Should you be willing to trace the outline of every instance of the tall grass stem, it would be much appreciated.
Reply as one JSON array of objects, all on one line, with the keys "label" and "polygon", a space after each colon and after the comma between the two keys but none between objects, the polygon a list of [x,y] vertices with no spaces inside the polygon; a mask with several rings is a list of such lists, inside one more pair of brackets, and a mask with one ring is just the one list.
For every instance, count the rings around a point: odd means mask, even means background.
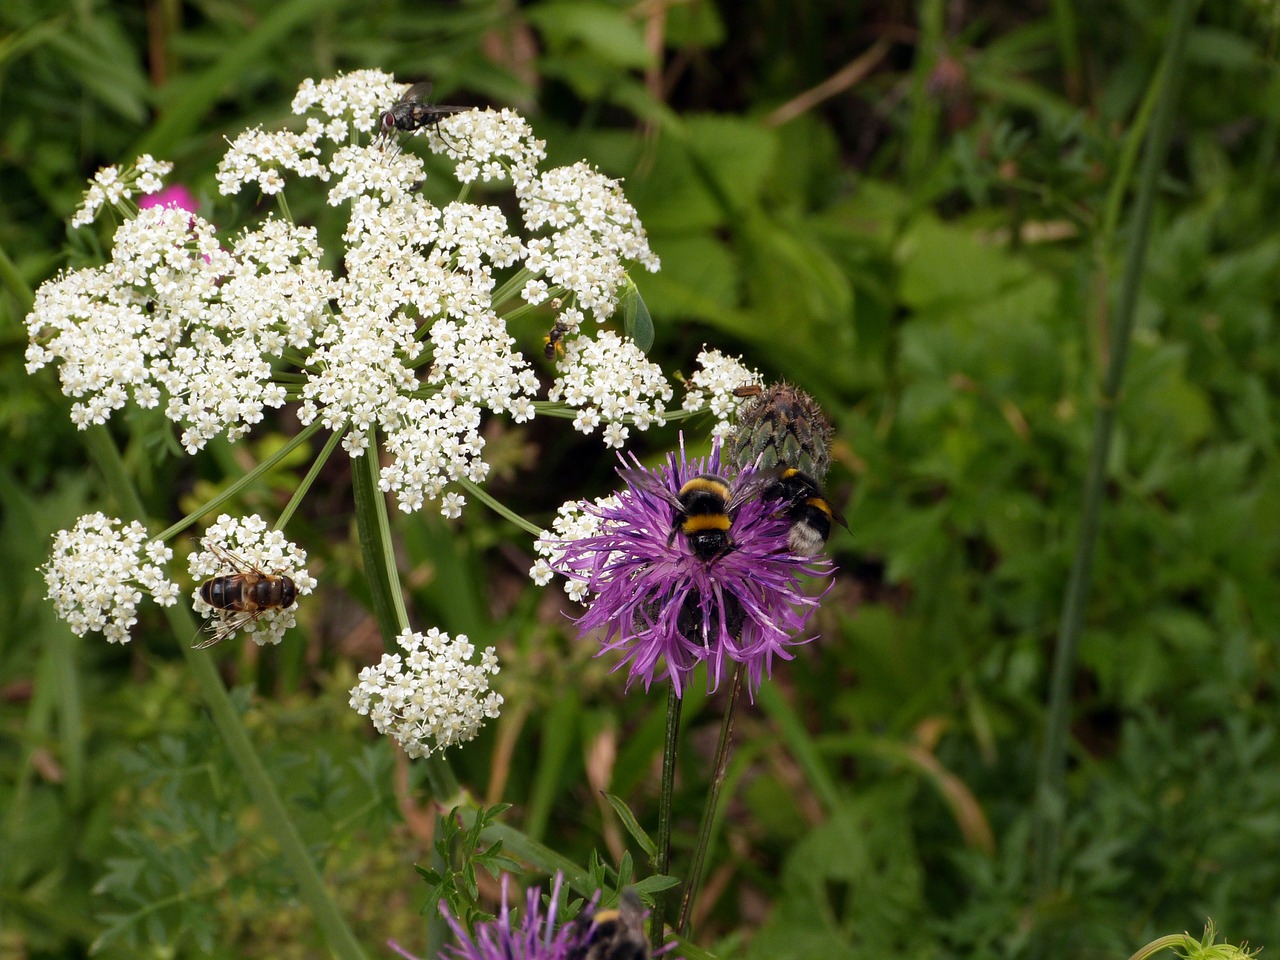
[{"label": "tall grass stem", "polygon": [[1037,896],[1044,897],[1057,885],[1062,830],[1066,809],[1064,785],[1071,688],[1088,597],[1093,558],[1099,530],[1108,458],[1147,249],[1156,193],[1170,138],[1175,104],[1182,77],[1185,43],[1195,5],[1194,0],[1176,0],[1163,61],[1153,80],[1160,88],[1142,162],[1125,265],[1118,293],[1108,365],[1101,387],[1083,496],[1079,534],[1063,606],[1052,669],[1045,731],[1036,784],[1033,829],[1033,871]]}]

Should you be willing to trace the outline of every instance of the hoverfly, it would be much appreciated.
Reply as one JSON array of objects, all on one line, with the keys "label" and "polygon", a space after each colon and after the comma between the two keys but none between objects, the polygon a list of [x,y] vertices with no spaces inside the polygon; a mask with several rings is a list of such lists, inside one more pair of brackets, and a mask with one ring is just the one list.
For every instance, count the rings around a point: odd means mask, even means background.
[{"label": "hoverfly", "polygon": [[232,569],[234,573],[218,575],[202,583],[198,591],[200,599],[216,611],[204,628],[211,632],[210,638],[193,645],[197,649],[205,649],[258,620],[270,611],[287,609],[296,603],[297,589],[294,580],[286,575],[265,572],[243,557],[218,544],[209,544],[209,549]]},{"label": "hoverfly", "polygon": [[407,133],[431,126],[452,115],[472,109],[466,106],[452,106],[436,105],[426,102],[434,85],[428,80],[415,84],[380,117],[378,137],[389,139],[396,131]]}]

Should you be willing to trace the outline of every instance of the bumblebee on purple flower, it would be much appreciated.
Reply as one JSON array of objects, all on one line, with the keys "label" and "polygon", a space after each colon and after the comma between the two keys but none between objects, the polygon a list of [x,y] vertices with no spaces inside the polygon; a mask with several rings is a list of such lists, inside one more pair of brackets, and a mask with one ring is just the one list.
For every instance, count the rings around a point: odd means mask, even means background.
[{"label": "bumblebee on purple flower", "polygon": [[814,597],[805,592],[804,579],[830,577],[830,561],[796,553],[789,544],[790,519],[777,501],[762,495],[779,476],[778,470],[743,469],[732,482],[725,480],[718,443],[707,458],[687,458],[683,445],[662,467],[647,470],[636,461],[619,471],[626,485],[612,500],[586,509],[599,520],[598,533],[564,544],[564,553],[552,566],[571,579],[583,583],[594,598],[578,624],[582,632],[605,629],[601,652],[618,651],[629,666],[629,683],[641,678],[647,688],[656,680],[669,678],[680,695],[697,665],[706,662],[709,688],[717,687],[729,663],[743,664],[753,693],[772,668],[774,658],[792,659],[792,648],[813,638],[805,630],[825,588]]}]

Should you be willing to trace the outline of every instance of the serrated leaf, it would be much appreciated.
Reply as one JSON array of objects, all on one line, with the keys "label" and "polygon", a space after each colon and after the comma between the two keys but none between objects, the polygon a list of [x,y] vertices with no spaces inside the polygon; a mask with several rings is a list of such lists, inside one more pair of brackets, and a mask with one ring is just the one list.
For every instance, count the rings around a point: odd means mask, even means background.
[{"label": "serrated leaf", "polygon": [[604,795],[628,832],[636,841],[651,861],[656,857],[657,845],[640,825],[626,803],[620,797],[606,792]]}]

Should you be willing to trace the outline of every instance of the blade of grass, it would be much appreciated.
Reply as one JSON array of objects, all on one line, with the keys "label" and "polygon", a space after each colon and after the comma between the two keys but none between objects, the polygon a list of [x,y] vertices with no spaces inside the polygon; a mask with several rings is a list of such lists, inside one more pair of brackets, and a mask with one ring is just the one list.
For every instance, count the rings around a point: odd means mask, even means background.
[{"label": "blade of grass", "polygon": [[1061,833],[1066,803],[1064,792],[1065,764],[1070,713],[1070,693],[1089,590],[1093,557],[1099,530],[1108,456],[1148,244],[1156,193],[1171,134],[1174,107],[1182,78],[1185,43],[1195,6],[1194,0],[1177,0],[1161,67],[1152,82],[1160,88],[1142,162],[1125,267],[1118,293],[1109,362],[1101,388],[1082,503],[1080,530],[1063,606],[1050,681],[1050,696],[1036,785],[1033,833],[1033,872],[1038,896],[1043,897],[1056,885],[1059,868]]}]

